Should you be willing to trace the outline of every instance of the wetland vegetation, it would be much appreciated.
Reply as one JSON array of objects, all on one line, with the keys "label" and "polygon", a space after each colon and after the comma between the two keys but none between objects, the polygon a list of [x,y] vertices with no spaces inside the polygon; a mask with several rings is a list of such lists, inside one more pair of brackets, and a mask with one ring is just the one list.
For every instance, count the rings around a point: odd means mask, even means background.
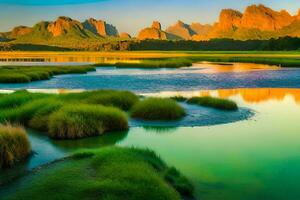
[{"label": "wetland vegetation", "polygon": [[202,106],[209,107],[222,110],[234,111],[238,110],[238,106],[237,105],[234,101],[226,99],[217,98],[215,97],[205,96],[203,97],[193,97],[187,100],[187,103],[192,104],[194,104]]},{"label": "wetland vegetation", "polygon": [[35,171],[28,175],[31,177],[27,184],[21,186],[9,199],[43,199],[47,196],[53,199],[73,199],[75,195],[79,199],[95,198],[102,199],[160,199],[179,200],[185,197],[192,198],[194,189],[191,183],[180,173],[175,168],[167,166],[155,153],[149,150],[144,150],[129,148],[124,148],[110,147],[92,151],[79,152],[74,155],[62,160],[58,161]]},{"label": "wetland vegetation", "polygon": [[133,107],[131,111],[131,116],[134,118],[146,120],[178,120],[185,116],[186,114],[185,110],[175,101],[171,99],[163,98],[148,98],[146,99],[141,101],[134,106]]},{"label": "wetland vegetation", "polygon": [[3,168],[6,168],[14,166],[17,163],[27,158],[31,152],[31,148],[30,144],[29,139],[25,130],[25,129],[19,126],[13,126],[9,124],[5,124],[7,125],[0,125],[0,171],[2,167]]},{"label": "wetland vegetation", "polygon": [[51,78],[55,75],[68,74],[73,74],[86,73],[90,71],[94,71],[96,69],[92,66],[29,66],[23,67],[25,66],[0,66],[0,83],[26,83],[34,81],[45,80],[47,80]]}]

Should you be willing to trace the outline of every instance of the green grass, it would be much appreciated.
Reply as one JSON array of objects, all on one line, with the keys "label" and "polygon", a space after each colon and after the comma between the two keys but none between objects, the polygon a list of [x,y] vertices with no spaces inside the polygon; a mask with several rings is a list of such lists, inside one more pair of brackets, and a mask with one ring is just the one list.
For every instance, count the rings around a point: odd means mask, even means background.
[{"label": "green grass", "polygon": [[142,60],[138,63],[130,63],[120,62],[115,64],[116,67],[123,68],[174,68],[187,67],[192,66],[192,60],[187,58],[168,58],[164,59],[152,59]]},{"label": "green grass", "polygon": [[174,96],[170,98],[172,99],[179,102],[183,102],[187,101],[187,98],[182,96]]},{"label": "green grass", "polygon": [[[49,132],[51,137],[61,139],[65,137],[66,139],[86,137],[94,135],[99,135],[107,132],[128,130],[128,123],[127,116],[119,109],[128,110],[139,101],[139,98],[133,93],[126,91],[98,90],[88,92],[64,94],[53,94],[31,93],[24,91],[18,91],[14,93],[0,96],[0,123],[10,122],[11,123],[18,123],[38,131]],[[55,127],[60,128],[58,132],[54,133],[53,131]],[[54,117],[57,121],[53,120]],[[49,130],[50,125],[51,125],[51,129]],[[78,131],[78,133],[73,132]]]},{"label": "green grass", "polygon": [[178,104],[174,100],[170,99],[158,98],[148,98],[136,104],[133,107],[131,111],[131,116],[134,118],[146,120],[178,120],[185,116],[185,110]]},{"label": "green grass", "polygon": [[128,130],[128,123],[127,116],[120,110],[116,108],[110,107],[106,107],[98,105],[72,105],[64,107],[57,111],[51,114],[49,118],[49,137],[57,139],[75,139],[93,136],[98,136],[103,134],[107,132],[119,131],[123,131]]},{"label": "green grass", "polygon": [[192,104],[200,105],[201,106],[210,107],[221,110],[235,111],[239,109],[238,108],[237,104],[233,101],[225,99],[223,99],[212,97],[207,96],[205,97],[193,97],[187,100],[187,103]]},{"label": "green grass", "polygon": [[88,73],[86,72],[95,70],[95,67],[91,66],[3,66],[1,67],[0,68],[0,83],[26,83],[34,81],[44,80],[48,80],[49,79],[55,75],[66,74],[71,74]]},{"label": "green grass", "polygon": [[115,200],[119,199],[128,200],[152,200],[156,199],[173,200],[179,200],[185,197],[192,199],[193,191],[193,187],[185,177],[180,174],[177,170],[168,166],[152,151],[126,148],[109,147],[90,152],[80,152],[69,158],[42,168],[34,173],[31,173],[29,178],[26,184],[21,184],[17,191],[7,197],[2,198],[11,200],[18,199],[44,199],[51,199],[55,200],[62,199],[100,199]]},{"label": "green grass", "polygon": [[0,168],[6,168],[11,167],[17,163],[27,158],[31,151],[29,140],[25,131],[22,127],[18,126],[13,126],[8,124],[6,125],[0,125]]},{"label": "green grass", "polygon": [[89,91],[80,93],[76,93],[72,94],[73,93],[59,95],[61,96],[60,97],[63,101],[76,102],[80,101],[80,102],[88,104],[92,104],[117,107],[121,109],[126,111],[130,109],[135,104],[139,101],[139,100],[138,96],[133,93],[128,91],[106,90],[98,90],[96,91]]}]

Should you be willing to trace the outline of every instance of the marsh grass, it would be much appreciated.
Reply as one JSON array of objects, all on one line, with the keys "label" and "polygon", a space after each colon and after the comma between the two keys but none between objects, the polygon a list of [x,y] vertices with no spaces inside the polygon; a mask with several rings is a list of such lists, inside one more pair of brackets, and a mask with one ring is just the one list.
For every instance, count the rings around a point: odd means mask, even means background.
[{"label": "marsh grass", "polygon": [[81,102],[87,104],[91,104],[109,106],[117,107],[121,109],[126,111],[130,109],[133,105],[137,103],[139,100],[138,96],[133,93],[128,91],[106,90],[99,90],[95,91],[90,91],[78,93],[63,94],[59,96],[60,99],[67,102]]},{"label": "marsh grass", "polygon": [[11,167],[17,163],[23,160],[30,154],[31,150],[31,149],[28,137],[25,131],[22,127],[18,126],[13,126],[8,124],[6,125],[0,125],[0,168],[6,168]]},{"label": "marsh grass", "polygon": [[191,59],[185,58],[168,58],[166,59],[155,59],[149,60],[151,59],[146,60],[142,60],[138,63],[128,63],[120,62],[115,64],[116,67],[123,68],[174,68],[187,67],[192,66],[193,63],[192,63]]},{"label": "marsh grass", "polygon": [[51,114],[49,118],[49,137],[57,139],[74,139],[101,135],[107,132],[118,131],[123,131],[128,130],[128,122],[126,114],[117,108],[101,106],[102,105],[72,105],[63,107],[59,110]]},{"label": "marsh grass", "polygon": [[[61,139],[65,137],[66,139],[86,137],[96,135],[100,135],[107,132],[128,130],[128,122],[126,114],[118,109],[128,110],[139,101],[139,98],[133,93],[125,91],[99,90],[79,93],[61,94],[52,94],[30,93],[26,91],[20,91],[0,97],[0,122],[4,123],[8,122],[13,123],[18,123],[36,130],[46,132],[51,132],[50,137]],[[60,120],[61,123],[54,123],[53,116]],[[56,125],[59,130],[56,135],[53,130]],[[51,127],[52,133],[49,129],[51,123]],[[50,116],[52,120],[50,124]],[[78,130],[78,134],[74,133]]]},{"label": "marsh grass", "polygon": [[187,100],[187,103],[192,104],[200,105],[201,106],[210,107],[221,110],[235,111],[239,109],[238,108],[237,104],[233,101],[225,99],[223,99],[212,97],[207,96],[205,97],[193,97]]},{"label": "marsh grass", "polygon": [[181,96],[174,96],[170,98],[172,99],[179,102],[183,102],[187,101],[188,98]]},{"label": "marsh grass", "polygon": [[24,90],[21,90],[8,95],[0,96],[0,109],[4,109],[13,108],[20,106],[30,101],[42,98],[48,97],[51,95],[47,94],[35,93],[30,93]]},{"label": "marsh grass", "polygon": [[148,98],[134,105],[131,111],[131,116],[134,118],[146,120],[178,120],[185,116],[185,110],[178,104],[174,100],[170,99],[162,98]]},{"label": "marsh grass", "polygon": [[95,67],[91,66],[28,66],[24,67],[20,66],[2,66],[4,67],[0,67],[0,83],[26,83],[34,81],[44,80],[48,80],[49,79],[55,75],[66,74],[73,74],[84,73],[95,70]]},{"label": "marsh grass", "polygon": [[41,199],[45,196],[51,196],[52,199],[72,199],[75,195],[77,199],[122,199],[127,200],[138,199],[151,200],[155,199],[176,200],[183,199],[188,196],[192,199],[193,193],[193,187],[187,179],[176,170],[166,165],[153,151],[129,148],[108,147],[93,151],[88,151],[80,152],[60,162],[53,164],[55,166],[43,168],[36,173],[32,174],[30,179],[27,183],[20,186],[19,190],[10,196],[10,199]]}]

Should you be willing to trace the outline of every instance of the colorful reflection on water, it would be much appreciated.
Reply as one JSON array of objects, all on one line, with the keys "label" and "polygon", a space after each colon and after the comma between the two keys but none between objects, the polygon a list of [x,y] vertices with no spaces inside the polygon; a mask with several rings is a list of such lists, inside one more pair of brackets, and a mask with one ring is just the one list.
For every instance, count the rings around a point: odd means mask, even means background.
[{"label": "colorful reflection on water", "polygon": [[[209,200],[240,199],[246,200],[261,199],[297,199],[300,195],[300,187],[298,183],[300,178],[300,122],[300,106],[299,101],[300,89],[267,89],[242,89],[214,90],[193,92],[182,92],[177,94],[188,95],[209,95],[233,99],[241,106],[254,110],[256,114],[249,120],[212,126],[192,127],[153,127],[149,126],[132,128],[126,133],[76,141],[52,141],[36,133],[30,133],[35,149],[39,155],[47,155],[56,159],[81,149],[92,148],[98,148],[111,145],[132,146],[152,149],[162,157],[168,164],[176,167],[192,180],[196,188],[196,198]],[[153,94],[163,96],[174,94],[169,92]],[[13,186],[6,188],[5,192],[13,192]],[[36,141],[45,148],[38,148]],[[42,139],[42,142],[36,139]],[[0,189],[0,193],[4,191]]]}]

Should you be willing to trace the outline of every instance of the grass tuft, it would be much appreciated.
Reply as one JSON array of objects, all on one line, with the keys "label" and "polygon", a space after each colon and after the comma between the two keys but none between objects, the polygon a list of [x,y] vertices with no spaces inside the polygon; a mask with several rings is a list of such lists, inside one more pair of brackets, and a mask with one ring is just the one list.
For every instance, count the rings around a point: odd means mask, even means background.
[{"label": "grass tuft", "polygon": [[98,105],[85,105],[74,105],[66,106],[55,112],[49,117],[49,137],[57,139],[74,139],[86,137],[95,136],[101,135],[107,132],[118,131],[123,131],[128,130],[128,121],[126,115],[120,110],[116,108],[110,107],[106,107]]},{"label": "grass tuft", "polygon": [[25,159],[30,154],[31,150],[29,140],[25,131],[22,127],[18,126],[13,126],[8,124],[6,125],[0,125],[0,168],[8,168]]},{"label": "grass tuft", "polygon": [[148,98],[138,103],[132,108],[131,112],[131,116],[134,118],[148,120],[178,120],[185,116],[185,110],[178,104],[174,100],[170,99],[158,98]]},{"label": "grass tuft", "polygon": [[212,97],[207,96],[205,97],[193,97],[189,99],[188,99],[187,103],[192,104],[200,105],[201,106],[210,107],[221,110],[235,111],[239,109],[238,108],[237,104],[233,101],[225,99],[223,99]]}]

